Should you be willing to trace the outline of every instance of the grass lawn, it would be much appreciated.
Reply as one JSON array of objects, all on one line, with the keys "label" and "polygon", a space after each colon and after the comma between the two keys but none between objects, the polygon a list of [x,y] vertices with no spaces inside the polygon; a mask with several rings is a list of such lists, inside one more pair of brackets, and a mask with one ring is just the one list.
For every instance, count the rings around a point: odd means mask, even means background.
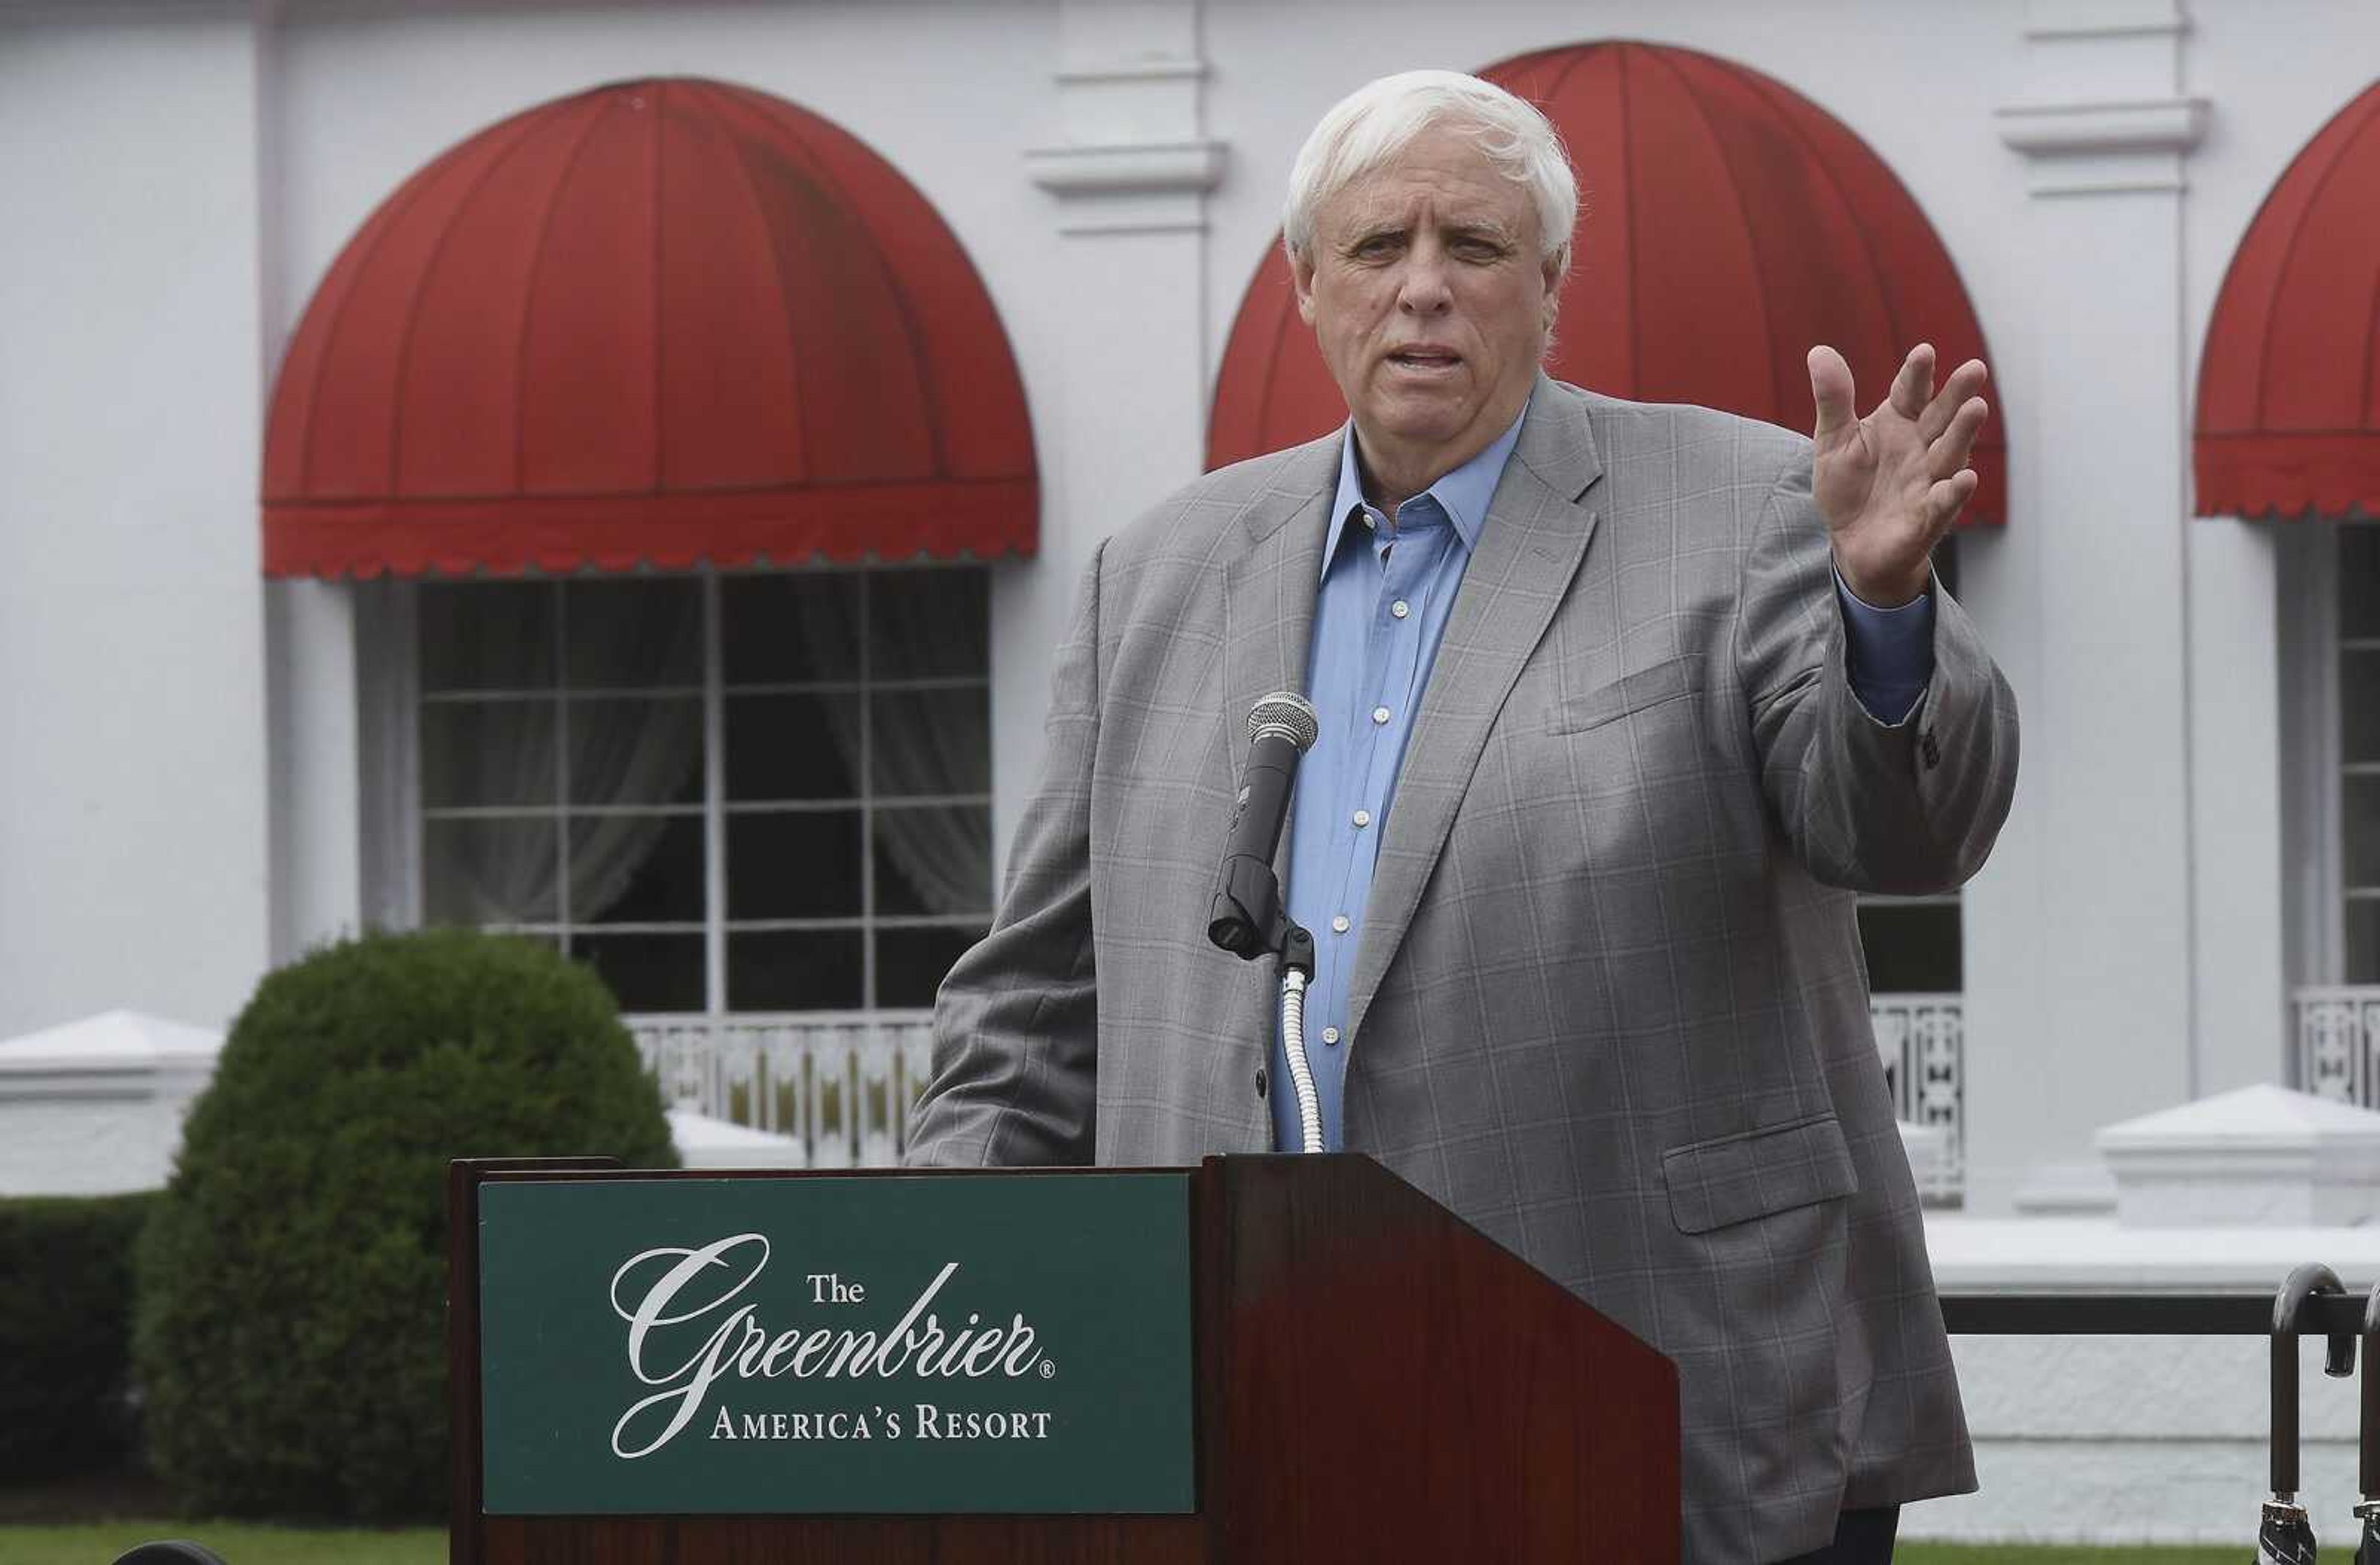
[{"label": "grass lawn", "polygon": [[[386,1532],[289,1529],[249,1523],[131,1521],[55,1525],[0,1525],[0,1565],[105,1565],[136,1543],[177,1537],[203,1544],[233,1565],[444,1565],[446,1535],[440,1528]],[[1925,1545],[1912,1543],[1898,1549],[1895,1565],[2240,1565],[2252,1556],[2252,1545],[2219,1547],[2111,1549]]]},{"label": "grass lawn", "polygon": [[[2245,1565],[2256,1556],[2256,1544],[2252,1541],[2213,1548],[2039,1548],[1997,1547],[1984,1544],[1903,1544],[1892,1551],[1892,1565]],[[2354,1539],[2350,1539],[2349,1554],[2354,1553]],[[227,1565],[244,1565],[238,1559]]]},{"label": "grass lawn", "polygon": [[202,1544],[234,1565],[445,1565],[447,1537],[443,1528],[387,1532],[284,1528],[240,1523],[113,1521],[55,1525],[18,1524],[0,1526],[0,1565],[109,1565],[117,1556],[140,1543],[176,1538]]}]

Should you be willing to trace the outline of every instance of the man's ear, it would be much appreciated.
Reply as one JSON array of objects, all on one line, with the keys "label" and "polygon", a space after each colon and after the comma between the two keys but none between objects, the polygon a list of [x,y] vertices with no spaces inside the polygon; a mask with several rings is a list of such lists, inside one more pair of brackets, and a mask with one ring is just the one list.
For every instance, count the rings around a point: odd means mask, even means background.
[{"label": "man's ear", "polygon": [[1569,253],[1567,247],[1548,257],[1543,261],[1544,298],[1543,325],[1548,334],[1551,332],[1556,321],[1563,284],[1566,278]]},{"label": "man's ear", "polygon": [[1288,254],[1292,282],[1301,319],[1310,327],[1317,318],[1313,293],[1315,268],[1308,250],[1291,249]]}]

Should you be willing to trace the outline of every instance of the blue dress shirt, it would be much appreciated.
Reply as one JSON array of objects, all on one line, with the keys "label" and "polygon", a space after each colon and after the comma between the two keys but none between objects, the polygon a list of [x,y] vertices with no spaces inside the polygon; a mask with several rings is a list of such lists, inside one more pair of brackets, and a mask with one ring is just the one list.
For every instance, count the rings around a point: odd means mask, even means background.
[{"label": "blue dress shirt", "polygon": [[[1316,940],[1316,972],[1305,1002],[1305,1038],[1329,1149],[1343,1146],[1344,1032],[1354,962],[1398,769],[1449,614],[1521,428],[1518,419],[1496,442],[1399,508],[1394,522],[1364,500],[1352,423],[1343,441],[1340,477],[1323,552],[1305,688],[1320,720],[1318,738],[1302,761],[1292,807],[1287,910]],[[1930,680],[1932,611],[1928,596],[1896,610],[1878,610],[1854,598],[1837,577],[1837,590],[1848,630],[1849,670],[1854,692],[1870,712],[1904,722]],[[1278,1028],[1269,1062],[1275,1146],[1289,1151],[1299,1147],[1297,1107]]]}]

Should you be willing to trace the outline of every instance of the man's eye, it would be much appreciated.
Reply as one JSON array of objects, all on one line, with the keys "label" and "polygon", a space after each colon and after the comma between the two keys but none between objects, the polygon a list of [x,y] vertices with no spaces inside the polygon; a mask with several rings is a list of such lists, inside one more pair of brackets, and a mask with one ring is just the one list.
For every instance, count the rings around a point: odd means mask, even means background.
[{"label": "man's eye", "polygon": [[1392,254],[1397,247],[1397,241],[1393,236],[1372,236],[1359,241],[1352,252],[1360,259],[1378,259]]}]

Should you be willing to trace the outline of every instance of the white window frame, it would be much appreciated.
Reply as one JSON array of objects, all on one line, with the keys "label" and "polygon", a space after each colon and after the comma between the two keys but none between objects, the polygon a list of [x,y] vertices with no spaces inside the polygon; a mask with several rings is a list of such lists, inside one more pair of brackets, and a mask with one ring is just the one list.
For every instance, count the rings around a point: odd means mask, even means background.
[{"label": "white window frame", "polygon": [[[704,789],[700,810],[704,825],[704,1014],[719,1018],[778,1013],[728,1009],[727,942],[730,933],[850,930],[862,935],[862,1007],[831,1009],[838,1016],[910,1013],[916,1007],[877,1005],[877,933],[912,928],[978,928],[989,922],[997,876],[980,915],[885,915],[876,912],[875,818],[879,804],[871,774],[872,693],[880,689],[980,688],[990,699],[990,646],[980,674],[878,681],[873,675],[869,629],[871,593],[859,593],[859,668],[855,679],[737,685],[735,695],[852,694],[859,700],[862,758],[851,799],[733,805],[726,798],[722,574],[704,568],[690,575],[700,583],[702,626],[701,686],[638,689],[637,696],[699,694],[703,706]],[[419,928],[424,920],[423,800],[420,770],[419,585],[392,580],[366,585],[358,599],[364,885],[368,922],[382,928]],[[733,814],[851,810],[859,812],[861,901],[856,916],[730,921],[726,909],[727,819]],[[554,924],[488,926],[502,932],[618,934],[686,932],[686,926],[573,924],[566,904]],[[930,569],[972,569],[990,575],[980,562],[818,567],[819,572],[866,576]],[[993,809],[993,792],[897,797],[899,807],[961,806]],[[558,797],[548,813],[532,807],[503,810],[507,816],[567,815],[569,807]],[[530,577],[557,590],[576,577]],[[690,813],[679,805],[665,813]]]}]

